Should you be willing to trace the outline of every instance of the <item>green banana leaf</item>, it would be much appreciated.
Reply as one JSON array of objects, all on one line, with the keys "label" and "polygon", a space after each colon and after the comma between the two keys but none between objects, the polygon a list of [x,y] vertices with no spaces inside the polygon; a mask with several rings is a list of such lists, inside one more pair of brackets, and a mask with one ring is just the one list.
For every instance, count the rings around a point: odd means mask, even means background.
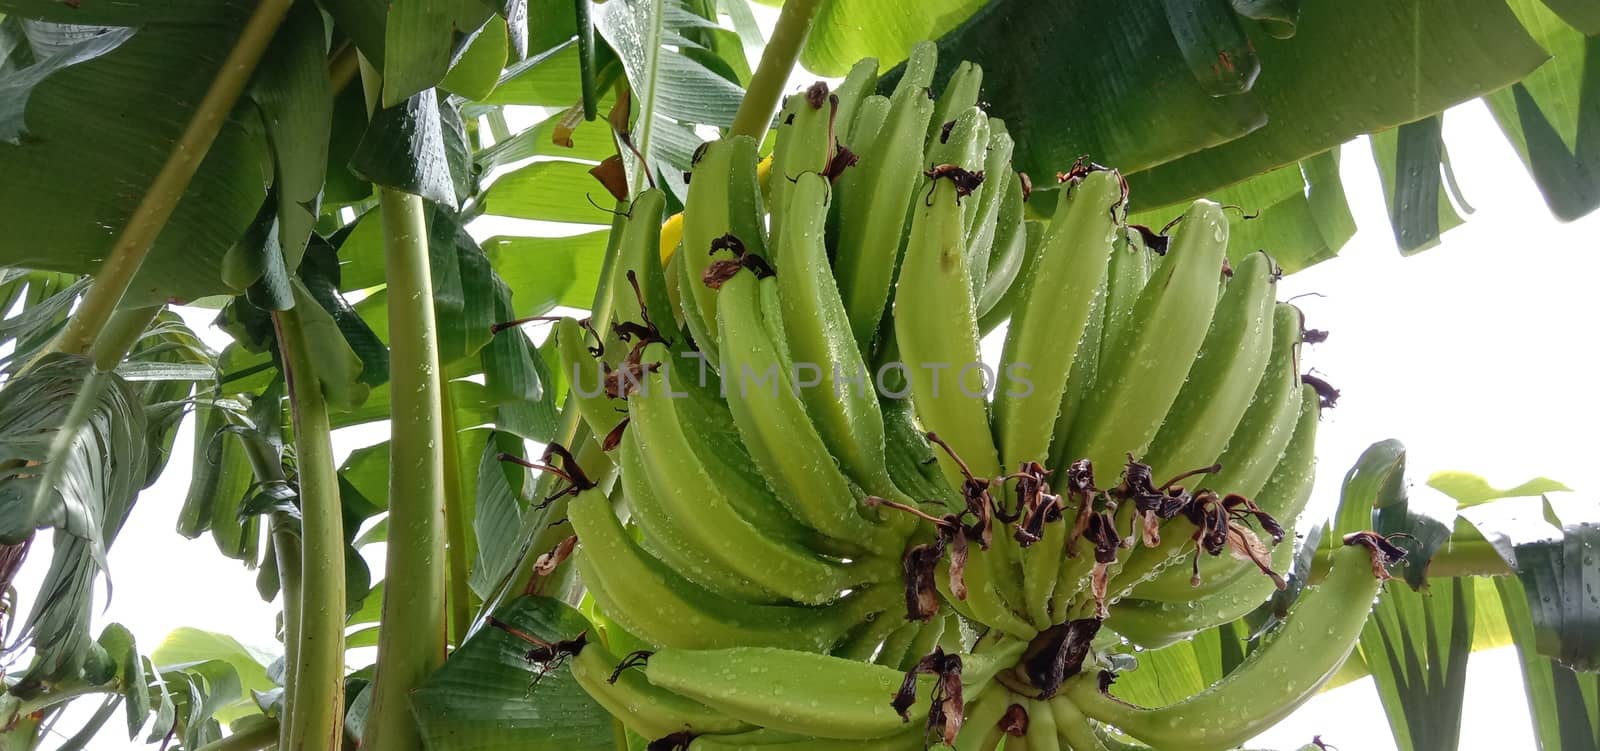
[{"label": "green banana leaf", "polygon": [[[538,665],[530,663],[524,655],[534,646],[503,629],[485,625],[476,632],[440,669],[412,694],[412,705],[426,748],[459,751],[515,748],[530,751],[610,751],[615,748],[615,726],[610,716],[579,687],[561,664]],[[510,603],[495,615],[510,626],[549,642],[571,639],[591,629],[588,623],[575,609],[549,598],[523,597]]]},{"label": "green banana leaf", "polygon": [[1475,586],[1468,578],[1433,580],[1425,592],[1391,584],[1382,592],[1358,642],[1361,655],[1374,680],[1398,748],[1404,751],[1458,747],[1468,661],[1474,640]]},{"label": "green banana leaf", "polygon": [[731,124],[744,90],[697,60],[677,50],[688,48],[706,49],[685,36],[688,31],[709,22],[683,5],[682,0],[632,0],[595,5],[591,13],[595,27],[619,59],[637,108],[627,138],[636,153],[624,157],[631,195],[657,184],[681,198],[687,191],[681,174],[689,168],[694,150],[700,141],[689,125],[700,124],[725,127]]},{"label": "green banana leaf", "polygon": [[[136,207],[213,78],[254,3],[245,1],[96,3],[75,7],[47,0],[4,0],[0,12],[18,18],[38,39],[34,66],[7,73],[0,80],[11,114],[0,116],[0,133],[14,134],[0,144],[0,205],[0,264],[81,273],[93,272]],[[127,304],[138,305],[243,290],[223,279],[224,256],[254,217],[274,176],[261,109],[245,100],[230,115],[129,290]],[[99,33],[100,43],[86,42],[55,52],[68,39],[85,35]],[[52,53],[71,56],[52,64]]]},{"label": "green banana leaf", "polygon": [[1495,579],[1504,616],[1510,626],[1522,665],[1526,692],[1539,748],[1545,751],[1591,751],[1600,747],[1600,673],[1577,671],[1540,653],[1537,635],[1527,593],[1519,580],[1510,576]]},{"label": "green banana leaf", "polygon": [[[1585,18],[1578,17],[1578,7],[1587,4],[1508,0],[1508,4],[1535,39],[1555,57],[1518,83],[1484,97],[1496,119],[1529,170],[1555,217],[1565,221],[1577,219],[1600,207],[1600,42],[1592,8],[1584,8]],[[1587,27],[1579,24],[1586,18]]]}]

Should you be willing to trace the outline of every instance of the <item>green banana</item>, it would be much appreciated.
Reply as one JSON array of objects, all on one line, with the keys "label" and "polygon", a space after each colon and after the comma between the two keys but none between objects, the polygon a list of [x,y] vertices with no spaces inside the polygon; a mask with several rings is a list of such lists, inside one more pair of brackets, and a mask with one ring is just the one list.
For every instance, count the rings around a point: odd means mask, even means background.
[{"label": "green banana", "polygon": [[1148,249],[1138,232],[1128,231],[1120,234],[1118,247],[1107,268],[1104,314],[1100,343],[1099,362],[1109,362],[1121,354],[1114,348],[1119,344],[1124,331],[1132,324],[1134,308],[1154,270],[1156,256]]},{"label": "green banana", "polygon": [[1270,358],[1273,336],[1274,277],[1271,260],[1263,252],[1254,252],[1233,265],[1233,275],[1219,301],[1209,331],[1185,383],[1155,438],[1141,460],[1152,467],[1156,475],[1163,478],[1208,465],[1219,457],[1258,389]]},{"label": "green banana", "polygon": [[1309,502],[1315,482],[1316,457],[1315,442],[1320,423],[1321,407],[1314,388],[1304,384],[1301,388],[1301,410],[1292,436],[1273,474],[1258,495],[1257,503],[1263,510],[1290,524],[1302,513]]},{"label": "green banana", "polygon": [[[978,478],[1000,475],[1000,462],[989,431],[988,405],[985,394],[986,384],[972,382],[971,374],[981,362],[975,312],[965,261],[961,208],[955,181],[936,177],[924,189],[929,192],[923,204],[917,206],[894,304],[894,333],[922,426],[941,435]],[[952,457],[940,456],[940,463],[951,486],[959,487],[965,477]],[[975,166],[981,147],[956,156],[963,157],[957,164]]]},{"label": "green banana", "polygon": [[1103,352],[1095,385],[1073,426],[1069,457],[1089,459],[1105,485],[1130,454],[1142,455],[1177,396],[1202,343],[1215,306],[1228,235],[1228,222],[1219,205],[1204,200],[1195,202],[1186,213],[1165,259],[1142,291],[1131,312],[1128,328],[1116,332],[1110,359]]},{"label": "green banana", "polygon": [[[891,705],[905,674],[892,668],[803,651],[766,647],[732,647],[720,649],[663,649],[650,656],[644,671],[651,684],[687,697],[752,725],[824,738],[866,740],[895,735],[926,720],[929,703],[920,700],[908,710],[909,721],[901,717]],[[926,697],[933,684],[934,675],[918,679],[919,697]]]},{"label": "green banana", "polygon": [[896,485],[913,498],[927,505],[925,509],[934,514],[944,513],[960,502],[960,498],[944,479],[943,475],[936,463],[936,453],[924,434],[917,426],[910,400],[886,398],[880,401],[880,409],[884,422],[886,441],[886,458],[889,472]]},{"label": "green banana", "polygon": [[[1208,488],[1224,495],[1234,493],[1254,499],[1278,466],[1299,425],[1310,419],[1313,426],[1306,440],[1314,441],[1316,416],[1320,411],[1315,393],[1298,384],[1296,349],[1300,338],[1299,313],[1291,306],[1279,303],[1274,316],[1274,346],[1268,368],[1256,396],[1219,460],[1222,470],[1195,481],[1193,487]],[[1192,573],[1185,567],[1159,573],[1132,592],[1135,597],[1152,600],[1184,602],[1205,595],[1213,586],[1222,584],[1230,572],[1244,571],[1250,564],[1227,557],[1204,557],[1199,563],[1200,587],[1191,584]],[[1158,557],[1170,551],[1166,545],[1159,549],[1138,549],[1132,554],[1128,568],[1137,568],[1133,562]],[[1285,524],[1294,521],[1264,508]]]},{"label": "green banana", "polygon": [[[1187,601],[1160,601],[1136,599],[1124,599],[1111,607],[1107,625],[1134,643],[1146,649],[1157,649],[1188,638],[1203,630],[1244,617],[1263,603],[1277,590],[1271,578],[1260,574],[1252,563],[1235,561],[1238,565],[1234,574],[1226,577],[1226,581]],[[1272,552],[1273,570],[1286,571],[1292,564],[1294,551],[1292,531]]]},{"label": "green banana", "polygon": [[577,562],[587,588],[604,610],[629,631],[652,644],[691,648],[706,648],[736,644],[796,646],[820,651],[829,649],[844,634],[870,614],[895,606],[899,593],[883,587],[857,591],[828,608],[756,604],[727,599],[695,584],[641,549],[614,514],[610,500],[597,489],[589,489],[570,502],[568,516],[582,546]]},{"label": "green banana", "polygon": [[1070,702],[1063,697],[1055,697],[1048,703],[1060,741],[1073,751],[1108,751],[1108,744],[1102,741],[1089,719]]},{"label": "green banana", "polygon": [[[684,345],[676,329],[666,282],[661,263],[660,240],[666,197],[659,189],[649,189],[640,193],[634,200],[624,220],[612,282],[612,321],[642,323],[648,318],[672,344],[676,351]],[[639,295],[633,294],[634,284],[638,287]],[[641,311],[640,298],[646,308]]]},{"label": "green banana", "polygon": [[855,142],[855,123],[863,103],[872,97],[878,81],[878,61],[874,58],[865,58],[854,64],[836,90],[837,102],[835,117],[834,135],[839,142],[853,146]]},{"label": "green banana", "polygon": [[870,494],[907,502],[890,478],[885,453],[885,430],[871,374],[854,343],[847,318],[828,263],[823,234],[828,203],[829,184],[816,172],[799,175],[791,191],[791,220],[773,242],[779,253],[777,288],[782,310],[782,340],[787,342],[793,362],[807,365],[816,372],[814,382],[800,389],[800,395],[818,433],[849,476]]},{"label": "green banana", "polygon": [[926,130],[935,106],[924,92],[931,82],[937,53],[932,43],[924,42],[913,47],[902,78],[891,98],[890,108],[871,149],[863,151],[851,183],[841,186],[840,228],[835,258],[835,272],[857,346],[869,363],[873,361],[873,344],[888,301],[907,217],[921,173]]},{"label": "green banana", "polygon": [[1303,402],[1299,374],[1300,313],[1292,305],[1281,303],[1275,307],[1273,318],[1273,347],[1268,366],[1255,400],[1247,410],[1218,460],[1223,468],[1197,481],[1196,487],[1209,487],[1221,493],[1237,493],[1252,498],[1268,480],[1291,436]]},{"label": "green banana", "polygon": [[642,460],[637,435],[629,430],[624,436],[618,455],[623,490],[631,512],[631,521],[642,533],[640,544],[645,550],[688,580],[727,599],[762,604],[775,604],[784,601],[784,597],[758,585],[700,552],[692,545],[691,538],[679,528],[674,518],[664,510],[651,486],[649,470]]},{"label": "green banana", "polygon": [[981,275],[983,282],[977,295],[980,326],[987,333],[981,324],[1014,286],[1027,255],[1028,233],[1025,218],[1024,190],[1020,176],[1010,174],[1008,164],[1002,172],[986,166],[986,182],[1005,187],[996,210],[992,241],[986,257],[987,266]]},{"label": "green banana", "polygon": [[998,745],[1003,734],[999,726],[1000,721],[1013,701],[1012,693],[999,686],[994,686],[967,702],[967,714],[954,746],[955,751],[993,751]]},{"label": "green banana", "polygon": [[973,284],[972,294],[976,308],[980,314],[986,310],[982,304],[982,297],[986,284],[991,255],[999,232],[1001,208],[1014,188],[1020,200],[1020,185],[1009,170],[1014,144],[1001,119],[989,118],[988,123],[989,138],[984,164],[985,184],[981,185],[967,230],[966,240],[969,277]]},{"label": "green banana", "polygon": [[938,140],[945,125],[957,119],[960,114],[978,105],[983,73],[981,66],[969,61],[963,61],[955,67],[937,100],[926,138],[930,142]]},{"label": "green banana", "polygon": [[1054,751],[1061,748],[1055,717],[1048,700],[1029,699],[1026,705],[1029,719],[1027,728],[1019,746],[1012,746],[1008,742],[1008,748],[1014,750],[1020,747],[1029,751]]},{"label": "green banana", "polygon": [[1180,748],[1198,751],[1223,751],[1250,739],[1286,716],[1307,699],[1335,673],[1353,649],[1382,581],[1375,571],[1374,553],[1362,545],[1348,543],[1334,554],[1332,569],[1322,583],[1308,587],[1291,607],[1283,624],[1262,643],[1239,667],[1201,693],[1173,705],[1151,709],[1138,708],[1102,694],[1093,675],[1080,675],[1063,686],[1063,695],[1088,717],[1111,725],[1156,748]]},{"label": "green banana", "polygon": [[581,417],[595,436],[607,436],[625,416],[619,409],[622,403],[606,395],[603,380],[602,361],[590,355],[587,331],[573,318],[561,318],[555,325],[556,344],[569,386],[569,391]]},{"label": "green banana", "polygon": [[[971,269],[969,236],[976,223],[977,213],[982,203],[986,187],[982,179],[986,158],[986,148],[990,141],[990,120],[982,110],[974,106],[958,113],[936,140],[929,142],[924,155],[924,162],[929,165],[918,193],[925,207],[929,183],[941,178],[930,176],[940,174],[945,165],[952,165],[972,173],[973,179],[960,191],[964,196],[958,196],[961,219],[962,257]],[[976,308],[976,293],[968,290]],[[919,207],[914,203],[912,207],[914,213]]]},{"label": "green banana", "polygon": [[[1015,589],[1013,581],[1009,587],[999,580],[1008,572],[1010,560],[1002,554],[1006,547],[1003,541],[998,540],[989,550],[980,549],[975,543],[969,544],[963,578],[965,589],[964,597],[950,589],[950,573],[948,561],[942,561],[937,568],[936,583],[940,592],[951,605],[971,619],[1005,634],[1025,641],[1036,635],[1039,630],[1020,611],[1024,608],[1018,592],[1001,591]],[[1017,599],[1008,599],[1008,594]]]},{"label": "green banana", "polygon": [[765,256],[766,236],[761,187],[757,175],[757,144],[753,138],[739,136],[706,143],[691,171],[692,178],[683,216],[682,262],[679,281],[684,315],[700,351],[716,349],[717,293],[700,282],[710,264],[727,254],[724,250],[713,253],[714,243],[731,233],[747,252]]},{"label": "green banana", "polygon": [[763,471],[781,502],[796,519],[821,534],[864,551],[872,551],[898,557],[905,527],[869,521],[860,502],[863,494],[842,473],[788,382],[789,370],[765,320],[760,301],[763,281],[742,270],[722,285],[718,321],[721,340],[724,390],[735,422],[755,464]]},{"label": "green banana", "polygon": [[692,446],[696,438],[680,426],[675,405],[679,401],[660,374],[652,374],[629,401],[629,433],[634,439],[655,497],[668,520],[693,549],[723,568],[742,576],[768,592],[805,604],[825,604],[837,599],[842,590],[894,574],[893,567],[877,567],[877,573],[825,560],[789,541],[768,538],[741,513],[737,502],[725,495],[724,472],[714,465],[703,464]]},{"label": "green banana", "polygon": [[1114,170],[1090,173],[1079,183],[1066,185],[1044,244],[1010,322],[1001,360],[1009,367],[1025,367],[1032,389],[1000,388],[994,399],[995,429],[1004,467],[1013,467],[1027,461],[1048,462],[1053,429],[1067,385],[1113,245],[1122,197],[1121,177]]},{"label": "green banana", "polygon": [[[1292,524],[1304,510],[1310,499],[1315,477],[1315,439],[1320,420],[1320,404],[1313,387],[1300,386],[1300,412],[1289,443],[1271,478],[1256,497],[1258,507],[1286,525]],[[1250,562],[1230,558],[1205,558],[1200,561],[1201,584],[1197,587],[1178,581],[1178,572],[1163,575],[1134,591],[1135,596],[1159,600],[1179,600],[1209,596],[1214,587],[1225,585],[1230,576],[1254,576],[1259,572]],[[1275,570],[1286,570],[1275,562]]]},{"label": "green banana", "polygon": [[653,685],[637,670],[617,670],[620,660],[599,643],[590,641],[569,662],[572,677],[593,698],[630,729],[651,740],[682,732],[696,735],[740,733],[755,729],[750,725],[695,701]]},{"label": "green banana", "polygon": [[779,114],[780,122],[773,152],[771,172],[768,181],[768,223],[771,257],[767,260],[776,263],[784,251],[780,241],[790,208],[790,195],[801,175],[826,173],[833,159],[836,146],[834,137],[835,115],[835,98],[820,81],[805,92],[789,96]]}]

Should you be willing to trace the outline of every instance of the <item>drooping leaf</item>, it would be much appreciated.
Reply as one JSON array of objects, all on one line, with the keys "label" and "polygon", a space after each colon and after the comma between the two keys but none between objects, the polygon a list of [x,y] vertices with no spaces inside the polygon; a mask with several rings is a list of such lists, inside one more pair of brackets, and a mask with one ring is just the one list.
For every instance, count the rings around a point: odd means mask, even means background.
[{"label": "drooping leaf", "polygon": [[446,151],[438,101],[434,89],[428,88],[396,104],[379,110],[372,115],[371,123],[351,158],[351,169],[356,175],[379,185],[419,196],[453,208],[457,205],[453,180]]},{"label": "drooping leaf", "polygon": [[116,49],[131,38],[134,30],[126,28],[101,28],[39,22],[20,21],[29,35],[40,37],[43,44],[32,44],[45,49],[35,53],[33,62],[29,66],[11,70],[0,77],[0,142],[18,146],[28,133],[25,117],[28,100],[34,89],[50,75],[62,69],[98,58]]},{"label": "drooping leaf", "polygon": [[481,100],[489,96],[498,82],[499,76],[506,63],[508,48],[507,26],[504,19],[497,15],[492,17],[479,29],[473,32],[452,61],[449,71],[440,84],[441,88],[468,99]]},{"label": "drooping leaf", "polygon": [[[80,3],[77,8],[48,0],[4,0],[0,13],[49,23],[138,28],[136,34],[105,54],[55,71],[29,90],[24,115],[28,136],[18,144],[0,144],[0,206],[0,264],[82,273],[95,271],[147,190],[219,69],[255,3],[245,1]],[[220,260],[258,211],[270,179],[270,161],[258,108],[244,101],[223,124],[184,195],[141,266],[123,303],[136,306],[242,290],[222,281]]]},{"label": "drooping leaf", "polygon": [[613,202],[605,190],[590,173],[595,163],[560,160],[537,161],[511,172],[495,181],[484,194],[485,213],[516,218],[597,225],[610,223],[609,209],[599,208]]},{"label": "drooping leaf", "polygon": [[[570,135],[571,147],[556,144],[553,137],[562,117],[558,113],[530,127],[475,153],[474,158],[482,172],[486,174],[500,167],[510,166],[519,161],[537,156],[553,156],[593,162],[598,162],[616,153],[616,148],[604,121],[580,121]],[[608,107],[612,101],[609,97],[601,102]]]},{"label": "drooping leaf", "polygon": [[520,498],[526,479],[526,470],[517,465],[499,460],[501,452],[522,455],[521,441],[507,434],[496,434],[485,446],[476,468],[476,499],[473,523],[478,543],[478,556],[473,565],[471,587],[480,597],[488,598],[505,573],[505,568],[515,562],[517,534],[520,527],[523,508]]},{"label": "drooping leaf", "polygon": [[1446,193],[1444,174],[1447,158],[1442,137],[1442,115],[1434,115],[1399,127],[1374,133],[1371,138],[1373,153],[1379,170],[1396,243],[1403,254],[1419,252],[1437,245],[1442,233],[1463,223],[1463,219],[1451,204]]},{"label": "drooping leaf", "polygon": [[[118,533],[148,472],[144,408],[135,391],[117,375],[95,371],[88,358],[55,354],[43,358],[31,370],[8,381],[0,396],[0,466],[8,467],[0,476],[0,541],[17,542],[31,535],[35,528],[56,527],[54,554],[28,618],[12,636],[13,644],[32,643],[35,661],[11,692],[22,697],[38,689],[43,681],[74,675],[90,643],[89,622],[93,582],[104,566],[105,552]],[[65,426],[75,428],[71,434],[62,435]]]},{"label": "drooping leaf", "polygon": [[350,411],[360,406],[371,390],[362,379],[363,364],[346,339],[333,316],[321,307],[302,283],[297,279],[293,281],[294,298],[316,366],[316,377],[321,383],[330,411]]},{"label": "drooping leaf", "polygon": [[387,382],[389,371],[388,351],[382,340],[357,313],[340,292],[340,280],[341,268],[335,252],[323,240],[313,238],[299,276],[311,298],[332,317],[347,344],[362,363],[358,381],[369,386],[376,386]]},{"label": "drooping leaf", "polygon": [[1538,747],[1546,751],[1591,751],[1600,747],[1600,703],[1595,698],[1600,695],[1600,673],[1576,671],[1542,654],[1537,647],[1537,637],[1524,586],[1514,577],[1496,577],[1495,581],[1505,618],[1510,627],[1522,666],[1524,684]]},{"label": "drooping leaf", "polygon": [[[692,43],[681,34],[686,25],[705,20],[683,9],[680,0],[625,0],[594,6],[592,14],[594,25],[617,55],[626,74],[636,111],[628,136],[639,157],[625,157],[630,191],[636,193],[654,183],[650,175],[680,174],[690,166],[691,145],[687,153],[682,149],[681,122],[725,127],[731,124],[744,92],[739,87],[676,49]],[[663,139],[678,138],[676,144]]]},{"label": "drooping leaf", "polygon": [[386,18],[385,51],[383,66],[383,107],[393,107],[438,84],[448,72],[455,31],[452,0],[391,0]]},{"label": "drooping leaf", "polygon": [[117,679],[121,688],[120,694],[125,706],[129,739],[133,740],[145,724],[152,709],[143,658],[138,651],[133,634],[120,624],[112,623],[103,630],[97,641],[118,665]]},{"label": "drooping leaf", "polygon": [[162,676],[173,696],[177,721],[175,726],[178,736],[186,747],[195,747],[220,740],[222,735],[220,722],[217,718],[219,712],[241,702],[248,707],[240,709],[245,713],[254,711],[253,705],[241,689],[240,678],[235,667],[230,662],[220,659],[166,666],[162,670]]},{"label": "drooping leaf", "polygon": [[1401,751],[1458,747],[1468,660],[1473,642],[1475,590],[1471,580],[1460,577],[1434,581],[1427,592],[1392,586],[1383,591],[1359,639],[1359,650],[1374,679],[1397,745]]},{"label": "drooping leaf", "polygon": [[1600,546],[1600,518],[1592,504],[1571,504],[1564,517],[1557,513],[1547,498],[1544,505],[1546,518],[1561,531],[1557,537],[1515,545],[1517,576],[1526,592],[1535,639],[1533,644],[1539,653],[1575,670],[1594,672],[1600,669],[1600,558],[1595,552]]},{"label": "drooping leaf", "polygon": [[187,494],[178,515],[177,532],[190,540],[210,530],[219,549],[226,556],[242,560],[253,560],[256,554],[254,546],[245,544],[246,534],[254,538],[257,528],[254,520],[242,521],[238,518],[238,510],[255,478],[240,435],[247,428],[229,411],[216,406],[202,405],[197,410],[195,425],[195,444],[192,456],[192,473]]},{"label": "drooping leaf", "polygon": [[[212,700],[216,702],[213,715],[224,722],[248,715],[255,711],[248,692],[269,690],[275,685],[266,672],[273,658],[247,646],[228,635],[187,627],[181,627],[171,632],[150,655],[163,674],[213,662],[227,665],[234,681],[232,692],[211,690]],[[223,671],[207,670],[204,674],[208,676],[220,675]]]},{"label": "drooping leaf", "polygon": [[[1562,10],[1588,4],[1541,2],[1537,0],[1509,0],[1508,4],[1535,39],[1555,57],[1512,86],[1484,97],[1492,112],[1537,183],[1553,215],[1569,222],[1600,207],[1600,39],[1594,26],[1582,31],[1569,25]],[[1593,9],[1585,11],[1589,23],[1598,23]]]},{"label": "drooping leaf", "polygon": [[1213,96],[1226,96],[1248,92],[1260,70],[1260,63],[1229,0],[1165,0],[1166,19],[1184,60],[1195,78],[1206,92]]},{"label": "drooping leaf", "polygon": [[[1301,19],[1293,39],[1279,40],[1259,31],[1250,36],[1261,62],[1261,73],[1249,95],[1267,116],[1265,125],[1245,136],[1154,168],[1129,179],[1152,205],[1165,205],[1203,195],[1263,171],[1320,153],[1357,135],[1412,122],[1521,79],[1545,61],[1546,55],[1501,0],[1317,0],[1302,3]],[[1019,137],[1019,153],[1037,154],[1039,146]],[[1128,165],[1130,172],[1149,165]]]},{"label": "drooping leaf", "polygon": [[324,18],[312,0],[296,0],[263,57],[248,94],[260,108],[275,167],[275,190],[278,233],[284,265],[290,272],[297,268],[318,215],[322,187],[326,172],[334,95],[329,80]]},{"label": "drooping leaf", "polygon": [[[999,0],[989,3],[962,26],[941,39],[936,89],[963,58],[979,64],[984,72],[984,98],[992,115],[1004,119],[1018,146],[1013,158],[1015,167],[1036,176],[1053,175],[1086,153],[1095,161],[1133,173],[1242,136],[1262,126],[1267,118],[1254,94],[1212,98],[1195,79],[1168,26],[1162,0],[1134,0],[1114,5],[1078,0],[1041,5],[1023,0]],[[1147,189],[1136,189],[1148,206],[1157,207],[1172,201]],[[892,71],[880,80],[880,89],[898,82],[899,71]],[[1263,82],[1271,72],[1269,56],[1262,52]],[[1326,150],[1327,146],[1296,158]]]},{"label": "drooping leaf", "polygon": [[[504,630],[487,626],[480,629],[412,694],[411,702],[426,748],[465,751],[514,748],[532,751],[611,751],[614,747],[611,717],[576,684],[566,669],[557,663],[544,670],[523,658],[531,645]],[[522,597],[502,608],[495,616],[518,629],[550,642],[571,639],[590,628],[582,616],[561,602],[546,598]]]},{"label": "drooping leaf", "polygon": [[986,6],[984,0],[932,0],[912,4],[886,3],[873,0],[832,0],[821,4],[811,33],[807,38],[800,60],[806,69],[825,76],[841,77],[862,57],[876,57],[885,70],[905,60],[912,45],[925,39],[937,39]]},{"label": "drooping leaf", "polygon": [[1503,498],[1527,497],[1572,490],[1566,485],[1545,477],[1537,477],[1509,488],[1495,488],[1483,477],[1465,471],[1448,470],[1435,473],[1428,478],[1427,485],[1451,497],[1462,507],[1468,507]]},{"label": "drooping leaf", "polygon": [[483,249],[512,292],[514,312],[517,317],[540,315],[558,304],[585,309],[592,303],[592,292],[598,282],[608,235],[606,230],[568,237],[550,238],[496,236],[483,241]]},{"label": "drooping leaf", "polygon": [[[1339,248],[1353,236],[1356,228],[1339,176],[1337,148],[1295,164],[1281,167],[1212,193],[1211,198],[1226,205],[1239,206],[1239,211],[1230,212],[1229,259],[1236,262],[1253,251],[1265,250],[1285,273],[1292,273],[1334,256]],[[1128,222],[1158,229],[1181,213],[1176,206],[1134,213]],[[1129,200],[1140,206],[1137,193]]]}]

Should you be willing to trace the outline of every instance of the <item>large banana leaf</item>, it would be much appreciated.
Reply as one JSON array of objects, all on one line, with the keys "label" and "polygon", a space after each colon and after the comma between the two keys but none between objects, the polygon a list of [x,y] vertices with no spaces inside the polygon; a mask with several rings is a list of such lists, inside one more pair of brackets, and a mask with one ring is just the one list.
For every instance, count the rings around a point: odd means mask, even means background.
[{"label": "large banana leaf", "polygon": [[[243,0],[66,4],[41,0],[4,0],[0,11],[23,20],[38,65],[48,66],[52,50],[82,58],[83,48],[67,41],[99,33],[126,40],[117,45],[101,42],[102,53],[30,82],[29,67],[6,75],[0,86],[12,103],[25,99],[22,137],[0,145],[0,203],[0,263],[80,273],[95,270],[155,175],[212,80],[254,3]],[[230,116],[129,290],[130,303],[147,304],[173,297],[188,299],[239,288],[223,282],[223,257],[255,215],[273,175],[263,123],[256,105],[243,103]]]},{"label": "large banana leaf", "polygon": [[947,27],[963,14],[972,15],[940,41],[944,74],[960,59],[976,60],[985,70],[983,97],[1018,137],[1017,166],[1037,176],[1053,174],[1083,154],[1131,173],[1133,206],[1142,211],[1241,189],[1246,213],[1262,212],[1263,223],[1245,226],[1234,253],[1266,247],[1292,271],[1333,256],[1350,235],[1339,223],[1343,191],[1325,189],[1315,211],[1306,211],[1305,196],[1281,192],[1288,180],[1272,176],[1363,133],[1377,133],[1374,145],[1401,251],[1414,252],[1435,245],[1441,233],[1460,223],[1436,115],[1451,105],[1484,95],[1560,219],[1577,218],[1600,204],[1600,66],[1595,65],[1594,13],[1579,3],[1542,3],[1537,0],[1402,0],[1309,0],[1291,3],[1166,2],[1146,0],[1111,5],[995,0],[987,4],[933,3],[885,22],[876,4],[834,0],[822,8],[830,27],[809,39],[804,61],[822,71],[842,70],[837,50],[869,50],[890,63],[904,58],[908,44],[898,38],[907,26]]}]

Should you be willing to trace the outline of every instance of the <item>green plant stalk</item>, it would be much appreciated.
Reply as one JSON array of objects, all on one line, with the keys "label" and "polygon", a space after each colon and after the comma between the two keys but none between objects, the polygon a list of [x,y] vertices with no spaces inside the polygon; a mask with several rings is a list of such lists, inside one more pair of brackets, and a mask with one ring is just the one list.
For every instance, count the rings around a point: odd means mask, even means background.
[{"label": "green plant stalk", "polygon": [[789,0],[784,3],[779,17],[733,121],[728,136],[747,135],[760,141],[768,130],[782,94],[812,25],[821,0]]},{"label": "green plant stalk", "polygon": [[297,308],[272,313],[284,367],[285,381],[289,395],[299,473],[301,516],[301,581],[298,647],[288,748],[339,748],[342,741],[344,700],[344,628],[346,603],[343,519],[327,409],[310,346]]},{"label": "green plant stalk", "polygon": [[391,383],[391,444],[389,532],[377,668],[372,685],[373,698],[362,746],[387,751],[421,748],[421,740],[411,716],[408,694],[444,662],[446,633],[445,466],[442,391],[424,208],[421,197],[383,188],[379,200],[383,228],[389,304]]},{"label": "green plant stalk", "polygon": [[464,491],[457,433],[449,387],[445,384],[440,391],[442,429],[445,521],[449,572],[449,611],[450,643],[458,647],[465,639],[471,625],[469,574],[469,563],[467,559],[466,526],[463,503]]},{"label": "green plant stalk", "polygon": [[267,722],[258,727],[242,733],[236,733],[199,747],[195,751],[258,751],[272,747],[279,734],[280,722]]},{"label": "green plant stalk", "polygon": [[302,551],[300,539],[294,528],[294,520],[285,512],[279,511],[271,514],[269,520],[283,606],[285,661],[283,705],[279,720],[279,745],[287,748],[297,697],[296,683],[299,673],[300,640],[303,596]]},{"label": "green plant stalk", "polygon": [[[296,694],[295,685],[298,674],[302,604],[302,548],[296,520],[285,511],[274,511],[269,516],[269,527],[278,574],[280,594],[283,602],[284,644],[285,653],[283,689],[283,707],[279,719],[279,746],[288,747]],[[264,440],[245,438],[242,442],[247,459],[258,482],[285,481],[281,458],[273,447]]]},{"label": "green plant stalk", "polygon": [[146,191],[96,274],[95,280],[62,332],[44,352],[87,353],[113,315],[152,246],[175,209],[291,5],[291,0],[262,0],[249,19],[163,165]]}]

